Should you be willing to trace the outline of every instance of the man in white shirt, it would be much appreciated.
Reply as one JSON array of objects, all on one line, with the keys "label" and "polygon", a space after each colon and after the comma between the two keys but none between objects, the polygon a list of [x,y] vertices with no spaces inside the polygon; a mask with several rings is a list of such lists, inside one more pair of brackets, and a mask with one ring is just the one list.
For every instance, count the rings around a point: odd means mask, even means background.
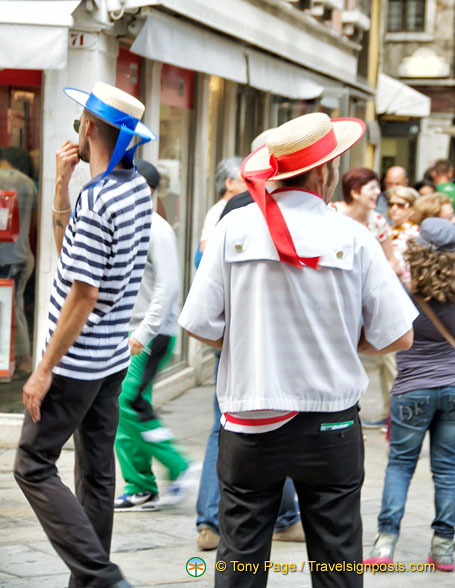
[{"label": "man in white shirt", "polygon": [[[131,362],[124,380],[119,400],[119,423],[115,443],[117,456],[125,482],[124,493],[115,499],[114,508],[116,512],[149,511],[160,509],[162,504],[173,505],[181,501],[190,489],[194,470],[186,456],[175,447],[172,431],[158,418],[153,409],[152,393],[155,376],[170,361],[177,337],[178,297],[180,285],[177,241],[173,228],[160,215],[154,213],[144,273],[129,324],[130,331],[129,342],[131,354]],[[135,159],[137,170],[146,180],[153,194],[160,181],[159,173],[153,164],[141,159]],[[153,460],[159,461],[167,470],[170,481],[165,498],[160,503],[156,478],[153,469]]]},{"label": "man in white shirt", "polygon": [[[374,238],[362,225],[327,208],[338,181],[339,156],[357,142],[364,133],[365,123],[356,119],[330,120],[326,114],[313,113],[285,123],[268,136],[265,147],[251,154],[242,164],[242,174],[256,203],[230,213],[218,225],[208,245],[179,320],[181,325],[193,336],[222,351],[217,390],[223,421],[219,442],[218,474],[220,481],[220,541],[216,558],[227,563],[226,572],[216,571],[216,586],[257,587],[266,585],[272,532],[286,475],[294,479],[305,532],[314,588],[342,587],[359,588],[363,578],[352,566],[362,561],[360,491],[363,480],[363,443],[357,404],[368,383],[356,351],[374,354],[409,348],[412,343],[412,322],[417,314]],[[265,190],[265,182],[280,182],[272,195]],[[345,563],[336,571],[330,571],[327,564]],[[238,564],[248,563],[252,573],[245,573]]]}]

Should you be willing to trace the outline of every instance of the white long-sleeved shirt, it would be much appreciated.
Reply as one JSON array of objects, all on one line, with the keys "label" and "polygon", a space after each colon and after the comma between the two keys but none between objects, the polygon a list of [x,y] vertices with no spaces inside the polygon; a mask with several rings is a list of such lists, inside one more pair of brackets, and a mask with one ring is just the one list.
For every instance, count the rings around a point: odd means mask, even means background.
[{"label": "white long-sleeved shirt", "polygon": [[130,322],[131,336],[143,345],[147,345],[151,340],[159,334],[173,336],[177,334],[179,279],[179,270],[177,240],[173,229],[161,216],[154,212],[153,215],[150,241],[146,264],[143,277]]}]

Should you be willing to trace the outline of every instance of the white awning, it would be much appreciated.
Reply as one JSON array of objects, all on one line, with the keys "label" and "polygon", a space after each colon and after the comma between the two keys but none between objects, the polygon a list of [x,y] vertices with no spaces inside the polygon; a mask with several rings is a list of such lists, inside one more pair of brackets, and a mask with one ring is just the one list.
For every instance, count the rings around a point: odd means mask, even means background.
[{"label": "white awning", "polygon": [[376,110],[378,114],[387,114],[399,116],[414,117],[418,118],[430,116],[431,110],[431,99],[404,83],[385,74],[381,73],[378,77],[378,81],[376,97]]},{"label": "white awning", "polygon": [[64,69],[67,63],[68,30],[73,24],[72,14],[82,0],[49,0],[45,1],[15,0],[8,1],[0,0],[0,68],[29,69]]},{"label": "white awning", "polygon": [[247,83],[247,69],[243,48],[237,44],[226,39],[221,36],[164,15],[156,13],[148,17],[143,27],[132,46],[131,51],[146,58],[159,61],[187,69],[218,76],[241,83]]},{"label": "white awning", "polygon": [[264,91],[294,99],[314,99],[320,96],[324,89],[321,85],[308,78],[302,68],[297,67],[264,54],[251,50],[247,50],[248,61],[249,85],[253,87]]}]

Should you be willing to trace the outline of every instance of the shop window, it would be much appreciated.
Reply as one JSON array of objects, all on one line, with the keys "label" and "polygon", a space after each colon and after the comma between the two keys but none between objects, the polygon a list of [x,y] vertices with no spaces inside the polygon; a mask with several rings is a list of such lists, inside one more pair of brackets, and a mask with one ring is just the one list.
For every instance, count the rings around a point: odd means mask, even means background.
[{"label": "shop window", "polygon": [[425,30],[425,16],[426,0],[389,0],[388,7],[388,17],[387,30],[390,32],[420,32]]},{"label": "shop window", "polygon": [[21,388],[32,368],[34,326],[35,314],[35,266],[37,259],[37,243],[38,195],[40,164],[41,118],[41,72],[33,70],[5,70],[0,71],[0,191],[15,192],[18,204],[19,220],[19,237],[13,242],[0,241],[0,279],[13,280],[15,285],[15,331],[9,334],[14,342],[15,350],[15,364],[8,374],[3,374],[0,401],[0,412],[23,411]]},{"label": "shop window", "polygon": [[276,125],[279,126],[290,120],[303,115],[317,111],[318,100],[294,100],[276,96],[274,98],[273,106],[276,111],[275,120],[277,121]]},{"label": "shop window", "polygon": [[224,121],[223,116],[225,99],[224,90],[225,83],[222,78],[215,76],[211,76],[209,84],[209,112],[208,123],[209,121],[208,136],[209,142],[207,156],[207,192],[209,199],[208,206],[213,205],[217,199],[215,187],[215,173],[217,165],[223,158],[223,141]]},{"label": "shop window", "polygon": [[239,86],[237,98],[236,135],[236,154],[240,156],[245,156],[249,154],[252,140],[260,133],[266,129],[263,128],[264,98],[262,93],[247,86]]},{"label": "shop window", "polygon": [[[181,293],[179,302],[181,307],[183,303],[183,292],[188,290],[191,260],[186,258],[188,240],[190,225],[189,221],[191,208],[189,187],[191,178],[190,171],[192,165],[190,143],[193,115],[194,72],[169,65],[163,64],[161,74],[160,119],[159,138],[159,157],[157,166],[161,176],[161,182],[158,190],[157,203],[157,210],[169,223],[173,227],[178,239],[179,256],[182,275]],[[185,339],[180,335],[174,350],[172,361],[172,367],[185,360]]]}]

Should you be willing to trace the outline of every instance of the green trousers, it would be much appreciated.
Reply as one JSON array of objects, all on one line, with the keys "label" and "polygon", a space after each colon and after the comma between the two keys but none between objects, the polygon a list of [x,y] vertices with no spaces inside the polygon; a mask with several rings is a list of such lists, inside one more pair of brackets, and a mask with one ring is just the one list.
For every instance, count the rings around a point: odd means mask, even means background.
[{"label": "green trousers", "polygon": [[116,452],[125,482],[125,493],[131,494],[141,492],[158,493],[156,478],[152,469],[152,458],[158,459],[168,470],[170,480],[174,480],[188,468],[189,462],[174,445],[172,432],[154,415],[152,404],[152,387],[154,377],[170,358],[175,342],[175,337],[159,335],[138,355],[132,356],[130,365],[122,385],[122,389],[119,399],[119,423],[115,443]]}]

